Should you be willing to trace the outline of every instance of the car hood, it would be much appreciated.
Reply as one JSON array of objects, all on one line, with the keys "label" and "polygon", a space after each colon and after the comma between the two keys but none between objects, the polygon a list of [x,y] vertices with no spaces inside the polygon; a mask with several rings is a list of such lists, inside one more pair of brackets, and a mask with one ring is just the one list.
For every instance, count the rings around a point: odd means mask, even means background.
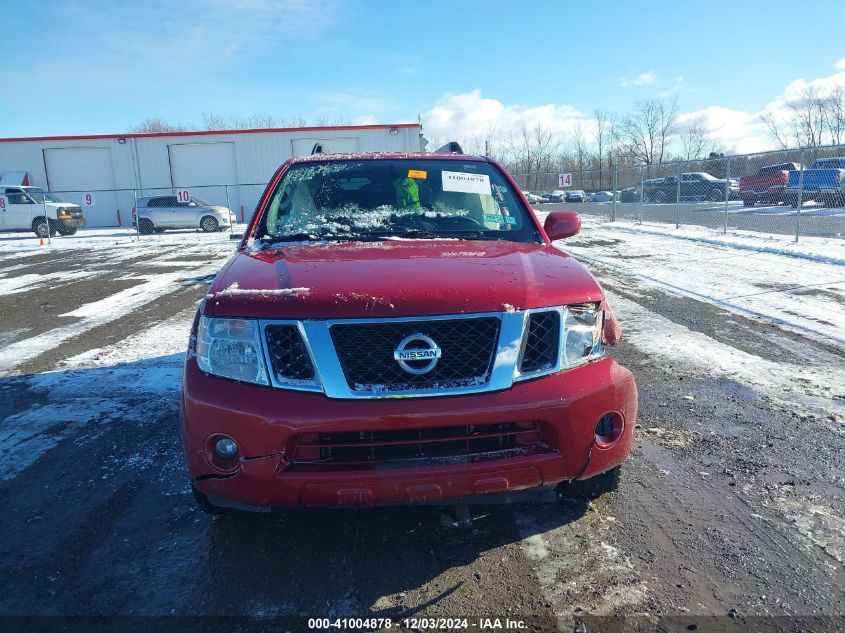
[{"label": "car hood", "polygon": [[207,315],[270,318],[345,318],[417,316],[498,311],[597,301],[603,297],[599,284],[583,266],[565,253],[550,245],[476,241],[436,240],[416,241],[403,240],[365,243],[312,243],[235,254],[217,276],[206,298],[203,309]]},{"label": "car hood", "polygon": [[77,204],[65,202],[47,202],[46,204],[47,208],[55,210],[61,208],[69,210],[77,210],[81,211],[81,207]]}]

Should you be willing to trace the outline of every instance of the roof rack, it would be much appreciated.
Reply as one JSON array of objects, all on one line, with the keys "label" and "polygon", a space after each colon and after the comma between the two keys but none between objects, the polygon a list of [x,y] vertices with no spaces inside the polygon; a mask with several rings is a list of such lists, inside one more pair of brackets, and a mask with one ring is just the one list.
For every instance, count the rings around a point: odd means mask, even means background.
[{"label": "roof rack", "polygon": [[464,153],[459,143],[455,141],[451,141],[436,150],[435,149],[435,153],[443,153],[464,154]]}]

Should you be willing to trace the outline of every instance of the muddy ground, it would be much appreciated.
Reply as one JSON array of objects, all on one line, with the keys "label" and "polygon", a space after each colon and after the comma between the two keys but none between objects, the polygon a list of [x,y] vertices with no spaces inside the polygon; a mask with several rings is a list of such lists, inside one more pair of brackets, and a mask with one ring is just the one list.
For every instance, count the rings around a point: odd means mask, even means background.
[{"label": "muddy ground", "polygon": [[[471,527],[452,527],[445,509],[297,510],[267,516],[209,517],[198,510],[189,490],[178,434],[178,377],[187,324],[205,289],[209,267],[218,267],[230,253],[226,243],[181,258],[177,249],[159,248],[111,263],[100,249],[1,262],[5,279],[49,270],[51,281],[0,298],[0,339],[3,347],[81,319],[59,316],[147,281],[158,263],[174,282],[128,316],[98,323],[12,367],[0,379],[0,505],[0,612],[10,628],[31,628],[41,621],[15,620],[9,616],[212,616],[199,621],[201,628],[237,628],[242,622],[224,616],[250,616],[263,627],[305,631],[307,618],[380,617],[399,621],[423,616],[469,618],[471,627],[485,617],[524,621],[528,630],[709,630],[741,626],[783,630],[838,630],[845,621],[845,579],[842,510],[845,505],[845,427],[832,401],[830,414],[755,389],[742,381],[656,358],[627,339],[612,354],[636,373],[641,404],[637,441],[618,492],[587,504],[474,507]],[[695,332],[776,362],[786,351],[765,342],[773,337],[795,338],[771,324],[729,315],[718,306],[667,293],[630,293],[615,271],[595,269],[608,290]],[[154,338],[157,328],[174,342],[129,355],[114,352],[130,336]],[[842,350],[809,340],[799,341],[814,351],[803,358],[845,358]],[[106,620],[117,629],[138,621],[161,627],[175,620]],[[88,270],[89,278],[62,283],[67,270]]]}]

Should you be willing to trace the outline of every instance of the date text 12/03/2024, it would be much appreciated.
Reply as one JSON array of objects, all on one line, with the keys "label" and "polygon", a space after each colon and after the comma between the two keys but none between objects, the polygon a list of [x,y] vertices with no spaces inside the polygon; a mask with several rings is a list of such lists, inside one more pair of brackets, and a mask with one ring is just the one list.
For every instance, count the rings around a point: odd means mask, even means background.
[{"label": "date text 12/03/2024", "polygon": [[312,630],[328,630],[332,629],[351,630],[381,630],[394,628],[400,628],[416,630],[526,630],[527,626],[524,620],[507,618],[484,617],[475,619],[463,618],[406,618],[395,621],[388,618],[308,618],[308,628]]}]

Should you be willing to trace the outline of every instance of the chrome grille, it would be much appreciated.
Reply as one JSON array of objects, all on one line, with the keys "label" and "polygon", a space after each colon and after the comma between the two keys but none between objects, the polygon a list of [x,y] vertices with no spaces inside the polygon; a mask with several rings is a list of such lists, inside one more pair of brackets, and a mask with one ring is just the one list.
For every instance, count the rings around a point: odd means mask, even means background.
[{"label": "chrome grille", "polygon": [[[497,316],[463,318],[385,321],[372,323],[333,324],[330,329],[330,334],[349,388],[354,391],[395,391],[463,387],[484,384],[489,378],[496,350],[501,322]],[[422,375],[415,375],[404,371],[394,358],[394,352],[405,337],[420,333],[433,339],[442,351],[442,356],[432,370]]]},{"label": "chrome grille", "polygon": [[290,324],[266,325],[265,332],[269,360],[273,372],[279,380],[311,381],[315,376],[314,368],[299,331],[296,325]]},{"label": "chrome grille", "polygon": [[558,359],[560,344],[560,314],[556,311],[538,311],[530,314],[525,345],[520,366],[520,372],[524,374],[550,369],[556,365]]}]

